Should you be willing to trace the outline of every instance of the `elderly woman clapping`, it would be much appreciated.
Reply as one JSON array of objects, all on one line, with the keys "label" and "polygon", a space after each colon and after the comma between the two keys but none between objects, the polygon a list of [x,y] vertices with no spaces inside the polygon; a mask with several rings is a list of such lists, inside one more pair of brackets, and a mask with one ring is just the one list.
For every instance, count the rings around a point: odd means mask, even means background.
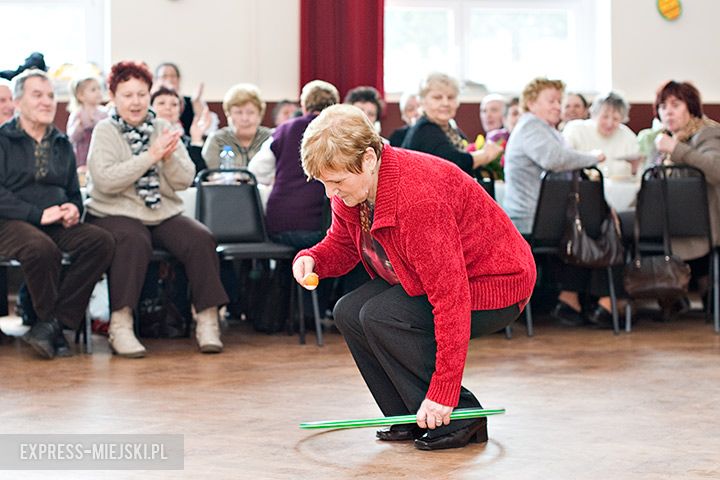
[{"label": "elderly woman clapping", "polygon": [[176,191],[186,189],[193,181],[195,168],[181,140],[182,132],[156,116],[149,107],[152,76],[146,65],[133,62],[119,62],[113,66],[107,82],[115,106],[108,118],[100,122],[94,129],[88,160],[90,179],[88,184],[87,221],[111,232],[116,240],[115,255],[109,271],[110,306],[112,311],[109,330],[109,341],[114,352],[125,357],[143,357],[146,350],[133,333],[132,310],[137,306],[146,272],[154,247],[166,249],[183,264],[188,276],[193,304],[197,312],[196,338],[203,353],[221,352],[223,346],[219,337],[218,306],[227,303],[227,297],[220,281],[218,259],[215,251],[216,243],[209,230],[198,222],[183,215],[183,204]]},{"label": "elderly woman clapping", "polygon": [[416,414],[416,427],[398,426],[376,433],[381,441],[415,440],[415,447],[425,450],[464,447],[469,441],[482,442],[488,440],[486,419],[449,422],[454,407],[479,407],[479,401],[461,384],[469,338],[502,329],[518,317],[532,292],[536,269],[529,247],[501,209],[473,178],[463,173],[455,165],[432,156],[385,145],[362,111],[350,105],[335,105],[324,110],[306,129],[300,150],[305,174],[322,182],[331,201],[333,221],[326,237],[317,246],[299,252],[292,267],[295,279],[302,283],[307,275],[315,271],[320,278],[342,276],[361,262],[373,280],[341,298],[335,306],[334,318],[374,398],[385,415]]},{"label": "elderly woman clapping", "polygon": [[402,144],[403,148],[428,153],[450,161],[458,166],[469,175],[473,169],[491,162],[503,151],[502,147],[489,142],[481,149],[470,153],[466,152],[467,140],[465,136],[456,126],[454,120],[459,104],[459,84],[455,79],[447,75],[439,73],[432,73],[422,83],[419,94],[423,114],[409,130]]}]

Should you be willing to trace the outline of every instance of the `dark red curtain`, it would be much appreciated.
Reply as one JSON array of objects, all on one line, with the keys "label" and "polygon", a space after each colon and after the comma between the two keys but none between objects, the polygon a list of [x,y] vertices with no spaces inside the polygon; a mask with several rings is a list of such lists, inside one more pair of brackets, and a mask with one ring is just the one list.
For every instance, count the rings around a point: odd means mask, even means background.
[{"label": "dark red curtain", "polygon": [[312,80],[317,79],[328,81],[337,87],[342,98],[349,89],[362,85],[373,86],[384,94],[383,70],[384,20],[384,0],[301,0],[301,69],[300,76],[301,86]]}]

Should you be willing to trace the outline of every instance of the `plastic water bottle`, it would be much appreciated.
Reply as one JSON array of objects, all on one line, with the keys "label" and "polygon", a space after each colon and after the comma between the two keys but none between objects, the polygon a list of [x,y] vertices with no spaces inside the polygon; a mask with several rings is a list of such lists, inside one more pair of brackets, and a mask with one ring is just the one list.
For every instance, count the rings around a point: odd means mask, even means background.
[{"label": "plastic water bottle", "polygon": [[220,169],[225,170],[231,169],[235,168],[235,160],[236,156],[233,151],[231,146],[225,145],[219,155],[220,163]]},{"label": "plastic water bottle", "polygon": [[[229,170],[235,168],[235,160],[236,156],[232,149],[232,147],[228,145],[225,145],[219,155],[220,163],[220,170]],[[221,174],[222,181],[229,184],[234,183],[234,174],[229,172]]]}]

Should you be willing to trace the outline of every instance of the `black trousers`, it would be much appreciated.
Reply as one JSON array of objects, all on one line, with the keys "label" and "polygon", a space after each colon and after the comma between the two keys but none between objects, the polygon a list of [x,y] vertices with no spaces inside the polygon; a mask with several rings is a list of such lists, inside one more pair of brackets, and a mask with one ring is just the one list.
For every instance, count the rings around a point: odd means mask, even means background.
[{"label": "black trousers", "polygon": [[[358,367],[376,402],[385,416],[415,414],[419,408],[427,393],[432,375],[435,370],[436,343],[435,338],[433,308],[426,296],[410,297],[400,285],[392,286],[377,277],[344,296],[338,301],[334,309],[336,325],[344,337]],[[516,304],[500,310],[473,311],[471,317],[471,338],[503,329],[519,316],[520,310]],[[471,392],[462,387],[457,408],[479,408],[480,403]],[[453,422],[432,432],[433,436],[447,434],[468,424],[471,420]]]},{"label": "black trousers", "polygon": [[[111,235],[98,227],[86,224],[78,224],[67,229],[58,224],[40,227],[18,220],[0,220],[0,256],[16,259],[20,262],[27,286],[32,298],[33,306],[40,320],[49,320],[54,317],[68,327],[77,328],[81,322],[91,294],[95,284],[110,264],[113,256],[114,241]],[[71,264],[63,269],[61,263],[63,251],[71,256]]]}]

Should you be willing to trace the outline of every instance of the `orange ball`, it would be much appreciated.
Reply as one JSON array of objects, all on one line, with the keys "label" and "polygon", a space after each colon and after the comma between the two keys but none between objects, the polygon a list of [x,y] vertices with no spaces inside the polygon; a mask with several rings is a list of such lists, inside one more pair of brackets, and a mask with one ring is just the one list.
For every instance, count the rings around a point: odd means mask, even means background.
[{"label": "orange ball", "polygon": [[310,290],[314,290],[319,284],[319,278],[317,274],[313,272],[310,272],[303,277],[303,285],[306,289]]}]

